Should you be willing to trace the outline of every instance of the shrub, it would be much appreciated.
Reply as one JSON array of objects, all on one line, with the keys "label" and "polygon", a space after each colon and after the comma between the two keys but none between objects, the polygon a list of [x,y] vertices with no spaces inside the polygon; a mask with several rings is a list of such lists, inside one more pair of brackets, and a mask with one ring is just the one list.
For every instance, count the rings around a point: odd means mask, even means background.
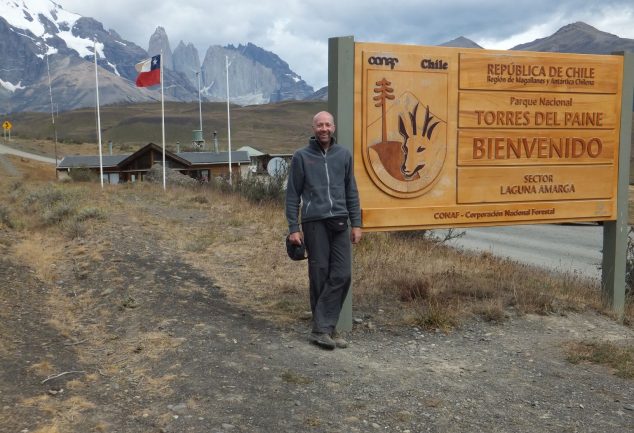
[{"label": "shrub", "polygon": [[[61,223],[77,214],[77,197],[58,185],[54,186],[50,184],[41,189],[30,191],[24,195],[23,204],[26,214],[32,216],[32,221],[36,224],[40,224],[44,226],[49,226]],[[90,211],[83,217],[90,217],[92,211]]]},{"label": "shrub", "polygon": [[275,202],[282,203],[285,196],[285,190],[286,180],[285,176],[259,176],[253,175],[239,180],[237,187],[237,191],[248,200],[255,203],[270,202]]},{"label": "shrub", "polygon": [[9,228],[14,228],[14,225],[10,215],[9,211],[5,206],[1,205],[0,206],[0,225],[3,225]]},{"label": "shrub", "polygon": [[69,239],[74,239],[83,237],[86,233],[86,228],[82,221],[75,218],[71,219],[63,224],[64,231],[66,235]]},{"label": "shrub", "polygon": [[62,191],[51,186],[47,185],[46,187],[42,189],[29,192],[24,198],[24,205],[27,207],[31,207],[36,205],[40,207],[44,207],[48,208],[53,206],[64,199]]},{"label": "shrub", "polygon": [[99,176],[93,171],[89,169],[84,167],[74,168],[70,169],[69,176],[73,181],[80,182],[92,182],[98,180]]},{"label": "shrub", "polygon": [[77,214],[74,219],[80,222],[85,221],[89,219],[105,219],[105,213],[101,209],[92,207],[81,208]]},{"label": "shrub", "polygon": [[45,211],[42,217],[42,220],[45,226],[53,225],[57,224],[63,221],[68,216],[72,215],[74,209],[68,204],[64,203],[58,204]]}]

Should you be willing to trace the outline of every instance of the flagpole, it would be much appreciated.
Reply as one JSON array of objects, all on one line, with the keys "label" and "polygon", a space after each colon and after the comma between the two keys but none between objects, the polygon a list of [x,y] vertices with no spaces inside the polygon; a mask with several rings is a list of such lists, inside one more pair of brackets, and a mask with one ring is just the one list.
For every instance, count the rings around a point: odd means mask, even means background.
[{"label": "flagpole", "polygon": [[162,122],[162,154],[163,176],[163,186],[166,191],[166,174],[165,151],[165,127],[164,104],[164,95],[163,72],[164,67],[163,62],[163,52],[161,48],[160,57],[161,93],[161,100]]},{"label": "flagpole", "polygon": [[232,185],[232,165],[231,144],[231,140],[230,117],[230,108],[229,85],[229,65],[228,56],[224,56],[226,57],[226,77],[227,97],[226,95],[227,103],[227,112],[228,134],[228,153],[229,175],[229,184]]},{"label": "flagpole", "polygon": [[[56,179],[58,179],[58,173],[57,169],[58,165],[57,146],[57,132],[55,123],[55,119],[53,105],[52,90],[50,72],[49,62],[48,60],[49,54],[47,54],[46,57],[47,71],[49,87],[49,91],[51,106],[51,110],[52,124],[54,131],[54,142],[55,164],[55,171]],[[10,138],[10,128],[9,130],[9,140]],[[5,137],[6,135],[6,129],[5,131]],[[5,141],[6,143],[6,136]]]},{"label": "flagpole", "polygon": [[94,42],[94,57],[95,69],[96,91],[97,120],[98,143],[99,149],[100,178],[101,182],[101,188],[103,189],[104,185],[103,176],[103,168],[102,145],[101,129],[100,118],[100,109],[99,94],[98,71],[97,56],[96,43],[96,39],[92,42]]}]

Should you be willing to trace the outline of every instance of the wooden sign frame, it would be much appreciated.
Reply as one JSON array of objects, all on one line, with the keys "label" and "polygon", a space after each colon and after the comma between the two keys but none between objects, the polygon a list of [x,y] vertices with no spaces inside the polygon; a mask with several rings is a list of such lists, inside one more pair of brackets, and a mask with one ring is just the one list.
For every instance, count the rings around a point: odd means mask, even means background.
[{"label": "wooden sign frame", "polygon": [[[634,101],[634,53],[617,53],[613,56],[602,56],[564,55],[557,53],[531,53],[542,58],[550,58],[548,67],[554,66],[553,74],[557,75],[559,70],[555,62],[562,56],[569,56],[570,62],[611,59],[607,62],[616,62],[614,73],[618,78],[614,81],[598,78],[601,88],[606,89],[614,100],[614,128],[610,125],[613,132],[602,135],[602,144],[607,142],[606,149],[613,148],[612,154],[603,153],[595,165],[608,165],[615,173],[608,181],[613,192],[612,196],[607,200],[608,210],[600,210],[588,216],[588,209],[593,210],[584,203],[578,211],[574,208],[576,201],[567,200],[567,217],[562,218],[562,214],[548,217],[549,201],[545,201],[537,208],[540,219],[530,215],[512,215],[518,219],[497,220],[495,214],[499,209],[489,208],[481,212],[485,221],[481,221],[476,225],[501,225],[527,222],[534,223],[542,223],[564,221],[604,220],[603,231],[602,287],[605,303],[610,306],[619,319],[623,318],[625,299],[626,252],[629,231],[628,218],[629,178],[632,137],[632,108]],[[330,112],[334,115],[337,126],[338,142],[349,148],[355,157],[355,175],[362,178],[361,195],[365,230],[383,230],[412,228],[422,228],[424,225],[407,225],[413,222],[419,224],[420,213],[425,212],[424,207],[409,207],[403,204],[412,199],[400,199],[398,211],[392,211],[381,220],[387,223],[383,226],[373,225],[377,220],[368,217],[374,212],[380,213],[385,206],[380,199],[376,200],[380,206],[370,208],[365,198],[369,175],[362,172],[365,168],[362,152],[362,126],[363,114],[360,108],[362,86],[358,77],[360,67],[358,51],[361,46],[381,51],[391,50],[394,45],[355,43],[353,36],[329,38],[328,90],[328,105]],[[584,97],[578,94],[588,93],[601,99],[602,92],[595,93],[582,91],[589,86],[585,83],[572,83],[562,81],[552,84],[558,86],[554,93],[567,93],[574,94],[572,104],[581,102]],[[345,301],[337,328],[343,330],[350,330],[352,326],[351,290]],[[460,157],[463,168],[483,166],[481,158],[465,159],[463,150],[455,152],[455,162]],[[489,53],[503,58],[507,55],[517,55],[522,53],[498,51],[455,49],[460,52],[489,55]],[[481,131],[475,127],[473,131],[465,129],[459,132],[461,140],[470,140],[473,146],[473,133]],[[458,146],[458,113],[455,117],[447,116],[448,127],[452,125],[456,128],[455,142]],[[482,78],[476,77],[470,80],[465,78],[462,85],[475,87],[482,86]],[[452,220],[445,223],[428,225],[433,228],[467,226]],[[513,84],[507,80],[500,92],[516,92],[517,81]],[[576,130],[576,134],[587,141],[591,138],[584,134],[593,132],[584,127]],[[383,192],[382,199],[390,206],[398,198]],[[444,61],[437,62],[433,59],[424,66],[444,69]],[[557,121],[553,115],[544,115],[542,121],[548,122],[554,127]],[[519,83],[525,85],[538,86],[544,83],[535,82],[524,78]],[[514,165],[520,167],[532,165],[533,161],[529,158]],[[544,150],[539,155],[539,146],[545,146],[538,140],[536,157],[543,162]],[[492,78],[503,75],[494,65],[491,71]],[[555,139],[559,138],[557,128],[549,128],[550,133]],[[493,155],[501,157],[504,153],[496,155],[497,146],[494,138],[492,143]],[[554,165],[567,166],[576,164],[554,164],[543,164],[544,170]],[[517,132],[510,132],[506,130],[506,136],[511,138],[519,136]],[[564,107],[566,103],[566,97],[560,100],[557,106]],[[417,47],[401,46],[401,50],[409,51]],[[464,89],[465,92],[479,92],[483,90],[479,89]],[[400,213],[411,215],[400,221]],[[437,47],[424,47],[431,50],[442,49]],[[526,96],[535,88],[526,89]],[[550,172],[534,174],[548,176]],[[509,104],[515,103],[507,95]],[[405,194],[416,195],[406,189]],[[610,88],[616,84],[616,93]],[[558,202],[557,209],[564,209]],[[461,113],[468,119],[469,113]],[[591,80],[590,76],[579,79]],[[374,190],[384,190],[373,186]],[[455,173],[450,172],[451,176],[456,177]],[[526,101],[527,108],[531,101]],[[523,107],[524,101],[518,103]],[[550,149],[549,142],[545,145]],[[433,197],[429,190],[428,196]],[[418,195],[426,196],[424,192]],[[484,206],[494,206],[488,203]],[[375,64],[380,61],[372,60]],[[464,101],[469,102],[468,96]],[[545,177],[546,182],[551,178]],[[435,205],[429,202],[430,207]]]},{"label": "wooden sign frame", "polygon": [[366,43],[354,43],[354,139],[355,175],[359,186],[365,230],[396,230],[576,221],[603,221],[616,219],[616,204],[623,63],[623,56],[563,54]]}]

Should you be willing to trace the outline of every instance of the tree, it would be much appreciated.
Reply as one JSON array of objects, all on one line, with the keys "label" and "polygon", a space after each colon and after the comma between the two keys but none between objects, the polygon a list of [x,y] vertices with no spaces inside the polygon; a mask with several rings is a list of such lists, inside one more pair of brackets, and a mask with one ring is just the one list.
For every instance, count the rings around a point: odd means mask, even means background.
[{"label": "tree", "polygon": [[390,85],[392,83],[384,78],[383,79],[375,83],[378,87],[374,89],[374,93],[376,93],[379,95],[373,97],[373,101],[378,101],[375,105],[375,107],[381,107],[382,111],[382,142],[387,142],[386,119],[386,100],[392,100],[396,98],[392,94],[394,90]]}]

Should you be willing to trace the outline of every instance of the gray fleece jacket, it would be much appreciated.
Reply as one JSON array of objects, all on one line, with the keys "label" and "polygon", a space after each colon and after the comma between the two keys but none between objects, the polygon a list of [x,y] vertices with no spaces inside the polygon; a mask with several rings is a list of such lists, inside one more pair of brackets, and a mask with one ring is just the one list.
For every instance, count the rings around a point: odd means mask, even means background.
[{"label": "gray fleece jacket", "polygon": [[353,172],[352,156],[346,148],[333,142],[325,153],[316,138],[311,137],[308,146],[296,151],[293,156],[289,173],[286,196],[286,215],[290,233],[299,232],[299,222],[298,218],[301,204],[301,221],[306,222],[336,217],[348,217],[352,227],[361,227],[361,215],[358,192]]}]

